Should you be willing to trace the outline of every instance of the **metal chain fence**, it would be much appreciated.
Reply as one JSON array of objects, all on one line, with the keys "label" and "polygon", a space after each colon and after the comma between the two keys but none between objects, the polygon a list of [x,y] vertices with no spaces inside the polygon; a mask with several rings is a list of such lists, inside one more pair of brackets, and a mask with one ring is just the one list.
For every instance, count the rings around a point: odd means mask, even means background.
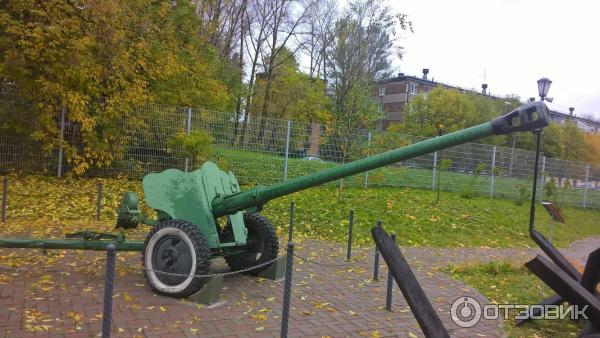
[{"label": "metal chain fence", "polygon": [[[123,131],[120,141],[123,146],[108,148],[113,160],[100,167],[93,165],[85,172],[88,176],[111,177],[122,175],[138,178],[149,172],[156,172],[171,168],[189,171],[196,170],[204,159],[214,160],[221,168],[233,171],[242,185],[269,184],[321,170],[416,142],[417,138],[403,134],[380,131],[356,130],[346,137],[338,136],[328,126],[312,123],[251,116],[245,121],[236,118],[235,113],[226,113],[194,108],[168,106],[149,103],[135,109],[137,118],[134,129]],[[456,192],[466,197],[477,195],[493,198],[507,198],[525,202],[530,198],[535,152],[518,149],[482,144],[468,143],[344,179],[345,186],[375,187],[386,186],[437,189]],[[57,112],[55,122],[63,141],[50,148],[37,141],[33,132],[37,123],[34,102],[12,94],[0,93],[0,128],[0,172],[19,171],[60,175],[73,169],[75,165],[65,160],[62,144],[81,151],[85,148],[80,126],[69,120],[69,111]],[[549,158],[541,156],[540,199],[559,200],[561,204],[586,208],[600,208],[600,167],[585,163]],[[209,135],[212,140],[212,151],[208,158],[200,158],[174,141],[177,135],[192,135],[199,132]],[[19,120],[19,129],[1,129],[10,118]]]}]

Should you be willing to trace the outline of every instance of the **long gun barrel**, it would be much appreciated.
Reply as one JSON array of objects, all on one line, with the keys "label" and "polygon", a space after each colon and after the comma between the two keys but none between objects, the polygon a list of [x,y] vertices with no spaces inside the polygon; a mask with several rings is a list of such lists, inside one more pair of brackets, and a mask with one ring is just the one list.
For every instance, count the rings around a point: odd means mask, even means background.
[{"label": "long gun barrel", "polygon": [[[137,198],[133,192],[125,193],[123,202],[118,212],[117,227],[132,228],[143,222],[154,227],[146,241],[126,241],[123,235],[105,234],[86,231],[68,235],[68,239],[0,238],[0,247],[25,248],[102,250],[109,244],[115,244],[118,250],[143,251],[147,257],[156,257],[151,260],[145,260],[145,265],[155,261],[173,262],[172,252],[177,252],[177,257],[198,249],[189,248],[181,251],[178,243],[187,242],[172,239],[178,237],[191,243],[190,234],[183,235],[183,229],[206,239],[206,243],[202,242],[202,250],[210,250],[210,255],[230,255],[234,257],[245,257],[238,262],[245,262],[247,257],[259,257],[263,259],[276,258],[277,238],[272,236],[270,245],[255,245],[261,241],[256,233],[257,227],[273,227],[263,218],[253,213],[270,200],[305,189],[443,149],[492,135],[499,135],[519,131],[532,131],[548,125],[548,112],[545,103],[538,102],[525,105],[505,115],[482,124],[329,169],[265,187],[257,187],[248,191],[241,191],[234,173],[222,171],[211,161],[204,162],[201,169],[188,173],[169,168],[161,173],[151,173],[145,176],[143,181],[146,203],[159,214],[156,221],[143,215],[137,206]],[[229,231],[222,232],[216,219],[226,215]],[[261,255],[257,255],[256,247],[262,247]],[[162,238],[155,243],[153,238]],[[188,273],[187,268],[179,271]],[[184,262],[193,261],[188,257]],[[250,227],[254,232],[248,231]]]},{"label": "long gun barrel", "polygon": [[549,122],[547,106],[541,102],[533,102],[520,107],[511,112],[485,123],[462,130],[454,132],[366,158],[304,176],[295,178],[266,187],[257,187],[250,190],[229,195],[218,196],[212,202],[212,211],[214,216],[218,217],[234,213],[238,211],[257,206],[261,206],[270,200],[312,187],[374,169],[468,142],[493,135],[501,135],[519,131],[532,131],[547,126]]},{"label": "long gun barrel", "polygon": [[[192,275],[208,273],[211,256],[223,256],[232,269],[242,271],[261,271],[277,260],[279,243],[273,225],[264,217],[256,213],[268,201],[288,194],[367,171],[492,135],[506,134],[517,131],[532,131],[548,125],[548,112],[545,103],[538,102],[525,105],[505,115],[479,125],[315,173],[289,180],[266,187],[257,187],[248,191],[242,191],[233,173],[220,170],[214,162],[206,161],[201,168],[190,173],[172,169],[146,175],[143,180],[145,200],[149,207],[157,211],[158,220],[151,219],[143,215],[137,205],[137,198],[133,192],[125,192],[122,204],[118,211],[117,228],[132,228],[144,223],[153,227],[145,241],[126,241],[123,234],[107,234],[85,231],[67,235],[70,239],[0,238],[0,247],[25,248],[101,250],[109,244],[115,244],[118,250],[143,251],[143,265],[147,278],[153,289],[162,294],[180,298],[195,294],[204,284],[203,280]],[[175,279],[171,276],[164,276],[156,271],[163,271],[179,274]],[[227,216],[225,228],[216,218]]]}]

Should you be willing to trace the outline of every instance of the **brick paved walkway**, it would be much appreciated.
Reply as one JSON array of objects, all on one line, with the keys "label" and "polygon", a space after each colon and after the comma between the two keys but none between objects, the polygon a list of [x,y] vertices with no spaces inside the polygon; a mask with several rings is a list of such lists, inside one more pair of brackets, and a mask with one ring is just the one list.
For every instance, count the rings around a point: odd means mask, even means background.
[{"label": "brick paved walkway", "polygon": [[[297,253],[320,264],[310,263],[296,258],[289,337],[330,336],[334,337],[389,336],[410,337],[423,335],[397,287],[394,288],[393,313],[384,311],[386,270],[382,261],[379,282],[372,282],[372,250],[356,250],[352,263],[345,263],[345,249],[341,246],[313,241],[306,241],[297,245]],[[140,271],[139,253],[119,253],[113,312],[113,335],[117,337],[165,337],[188,336],[217,337],[271,337],[279,335],[283,283],[246,276],[225,277],[222,299],[224,304],[211,309],[194,303],[153,295]],[[18,257],[24,262],[15,270],[0,269],[0,337],[96,337],[101,330],[104,261],[103,253],[52,250],[46,258],[40,251],[2,249],[0,253],[0,267],[4,256]],[[504,335],[500,322],[483,320],[471,329],[461,329],[453,323],[449,314],[450,305],[458,296],[469,295],[485,303],[484,298],[477,291],[438,272],[434,268],[467,260],[484,260],[503,259],[524,260],[534,254],[534,250],[500,250],[470,249],[466,250],[410,248],[404,251],[424,289],[452,336],[477,337]],[[213,262],[216,271],[225,271],[226,267],[221,260]]]}]

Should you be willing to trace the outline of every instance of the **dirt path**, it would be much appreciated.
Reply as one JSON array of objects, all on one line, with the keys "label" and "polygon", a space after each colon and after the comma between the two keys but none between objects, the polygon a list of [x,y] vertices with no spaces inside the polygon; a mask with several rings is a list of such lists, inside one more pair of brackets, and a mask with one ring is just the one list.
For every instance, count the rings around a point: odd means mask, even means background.
[{"label": "dirt path", "polygon": [[585,266],[588,256],[591,252],[599,248],[600,248],[600,237],[591,237],[586,239],[580,240],[573,242],[565,251],[561,250],[566,256],[580,264],[581,266]]}]

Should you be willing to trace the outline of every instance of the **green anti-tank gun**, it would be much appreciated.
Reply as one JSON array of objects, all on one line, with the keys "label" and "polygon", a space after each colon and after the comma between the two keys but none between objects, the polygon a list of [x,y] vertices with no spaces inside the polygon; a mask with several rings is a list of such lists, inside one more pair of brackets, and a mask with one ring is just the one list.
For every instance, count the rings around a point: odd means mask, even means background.
[{"label": "green anti-tank gun", "polygon": [[146,204],[157,212],[158,220],[147,218],[138,210],[136,194],[129,192],[124,194],[123,202],[118,212],[117,227],[132,228],[141,223],[153,226],[145,241],[127,241],[122,238],[95,236],[84,232],[80,239],[26,239],[8,238],[0,239],[0,247],[53,248],[104,250],[108,243],[114,243],[118,250],[142,251],[142,265],[152,288],[162,294],[177,297],[189,296],[200,289],[206,282],[205,278],[195,276],[208,274],[212,256],[222,256],[233,270],[241,270],[261,265],[257,272],[268,267],[266,263],[274,260],[278,254],[278,241],[273,225],[259,213],[265,203],[273,199],[315,186],[485,137],[522,131],[531,131],[548,126],[547,108],[544,103],[535,101],[489,122],[342,165],[268,186],[242,191],[233,173],[221,171],[213,162],[205,162],[200,169],[190,173],[185,173],[175,169],[169,169],[161,173],[152,173],[145,176],[143,182]]}]

